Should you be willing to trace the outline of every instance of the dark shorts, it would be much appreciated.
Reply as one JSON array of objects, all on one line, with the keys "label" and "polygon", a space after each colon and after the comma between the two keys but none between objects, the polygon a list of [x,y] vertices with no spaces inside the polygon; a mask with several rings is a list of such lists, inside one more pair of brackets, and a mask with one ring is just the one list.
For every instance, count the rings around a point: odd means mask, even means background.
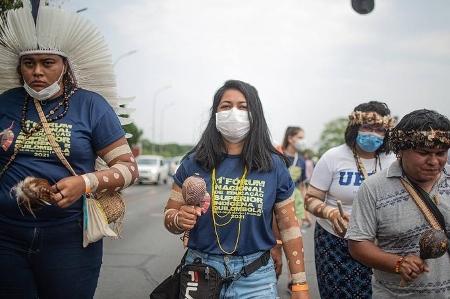
[{"label": "dark shorts", "polygon": [[81,220],[62,224],[57,226],[41,228],[21,227],[0,222],[0,298],[36,298],[45,299],[62,298],[66,299],[77,298],[93,298],[97,284],[102,260],[102,241],[91,244],[86,248],[82,247],[83,230]]}]

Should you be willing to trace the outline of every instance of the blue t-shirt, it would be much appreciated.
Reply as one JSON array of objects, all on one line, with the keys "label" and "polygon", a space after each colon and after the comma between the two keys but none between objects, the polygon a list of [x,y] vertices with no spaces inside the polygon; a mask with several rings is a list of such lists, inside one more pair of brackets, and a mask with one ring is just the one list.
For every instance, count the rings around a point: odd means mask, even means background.
[{"label": "blue t-shirt", "polygon": [[296,167],[300,169],[300,176],[294,183],[297,185],[305,181],[306,179],[306,164],[304,159],[302,155],[298,154],[298,158],[296,164],[297,165],[293,165],[295,158],[296,157],[292,156],[285,154],[289,161],[289,167]]},{"label": "blue t-shirt", "polygon": [[[69,98],[69,108],[67,114],[61,119],[49,124],[67,159],[78,174],[93,172],[97,152],[125,135],[118,118],[110,105],[100,95],[80,88]],[[10,191],[18,182],[29,176],[46,179],[53,185],[63,178],[71,175],[54,153],[52,148],[48,141],[43,129],[27,138],[14,161],[0,180],[0,221],[22,226],[44,226],[57,225],[81,217],[82,205],[82,200],[78,200],[71,206],[65,209],[54,206],[46,206],[38,210],[35,218],[24,210],[19,209],[14,195]],[[0,131],[7,129],[11,126],[14,133],[14,141],[8,149],[0,148],[0,170],[5,165],[13,153],[17,139],[23,139],[25,134],[21,133],[22,110],[26,93],[22,87],[7,91],[0,95]],[[26,124],[28,128],[40,121],[34,103],[29,100]],[[63,100],[61,96],[42,105],[43,110],[47,114]],[[60,115],[61,107],[54,115]]]},{"label": "blue t-shirt", "polygon": [[[276,244],[272,229],[272,216],[275,203],[288,199],[293,194],[294,186],[284,162],[278,155],[272,154],[273,166],[271,171],[265,172],[250,171],[247,176],[244,185],[242,202],[238,205],[235,200],[237,187],[242,176],[244,169],[240,156],[227,155],[216,171],[216,183],[215,200],[219,215],[215,217],[218,224],[227,224],[222,226],[217,226],[217,237],[215,232],[211,210],[212,203],[206,213],[198,218],[195,227],[191,230],[188,247],[210,254],[224,254],[219,247],[217,241],[218,237],[222,248],[230,253],[234,248],[238,233],[239,219],[241,223],[239,241],[235,255],[246,255],[271,248]],[[211,172],[205,170],[196,162],[193,154],[183,160],[174,177],[175,182],[180,188],[186,178],[197,173],[206,181],[208,193],[212,196],[211,187]]]}]

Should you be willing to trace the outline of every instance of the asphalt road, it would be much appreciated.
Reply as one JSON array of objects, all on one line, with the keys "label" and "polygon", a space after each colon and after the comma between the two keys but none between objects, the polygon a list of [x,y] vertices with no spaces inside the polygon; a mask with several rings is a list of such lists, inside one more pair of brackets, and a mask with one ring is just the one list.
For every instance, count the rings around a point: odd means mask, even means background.
[{"label": "asphalt road", "polygon": [[[124,195],[127,205],[127,211],[124,228],[123,238],[119,240],[104,239],[104,256],[102,269],[95,298],[102,299],[149,298],[148,296],[158,283],[165,279],[177,266],[184,252],[182,244],[178,237],[167,232],[163,225],[163,210],[170,191],[170,184],[157,186],[139,185],[133,186],[124,191]],[[319,298],[315,276],[313,245],[313,229],[309,228],[304,234],[307,274],[312,298]],[[289,298],[289,294],[286,290],[288,279],[285,261],[282,275],[279,281],[279,297],[284,298]]]}]

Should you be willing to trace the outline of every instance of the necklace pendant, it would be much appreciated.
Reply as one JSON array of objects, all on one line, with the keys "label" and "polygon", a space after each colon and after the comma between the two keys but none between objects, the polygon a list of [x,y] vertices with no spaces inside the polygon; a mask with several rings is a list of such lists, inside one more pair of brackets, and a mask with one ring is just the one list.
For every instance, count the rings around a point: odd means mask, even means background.
[{"label": "necklace pendant", "polygon": [[12,130],[14,123],[12,123],[10,127],[6,129],[1,132],[0,133],[1,138],[0,143],[3,150],[6,151],[9,149],[13,142],[14,138],[14,133]]}]

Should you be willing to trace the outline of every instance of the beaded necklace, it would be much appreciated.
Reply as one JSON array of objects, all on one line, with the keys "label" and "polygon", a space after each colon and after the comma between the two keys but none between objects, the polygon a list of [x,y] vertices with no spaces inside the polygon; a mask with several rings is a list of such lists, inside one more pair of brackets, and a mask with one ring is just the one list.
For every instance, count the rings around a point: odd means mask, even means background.
[{"label": "beaded necklace", "polygon": [[[353,153],[357,168],[359,172],[363,177],[364,180],[368,178],[368,173],[365,167],[357,153],[355,148],[352,148]],[[375,158],[375,162],[374,173],[378,172],[377,171],[377,165],[379,165],[381,169],[381,162],[378,155],[377,154]]]},{"label": "beaded necklace", "polygon": [[[213,225],[218,246],[222,252],[229,255],[233,254],[236,250],[239,243],[239,240],[241,228],[241,222],[242,218],[239,218],[237,235],[235,243],[233,250],[229,252],[223,249],[218,233],[217,228],[219,226],[225,226],[229,224],[232,219],[231,214],[228,221],[224,223],[218,223],[215,217],[219,215],[216,210],[217,209],[216,196],[216,172],[215,167],[212,171],[211,179],[212,183],[211,189],[212,197],[211,195]],[[242,195],[244,187],[245,179],[247,173],[247,169],[245,166],[243,174],[238,183],[238,188],[236,196],[233,198],[233,202],[242,202]],[[225,216],[231,213],[229,212]]]},{"label": "beaded necklace", "polygon": [[[25,136],[20,143],[17,140],[13,153],[10,158],[0,171],[0,179],[11,165],[17,156],[20,150],[25,143],[26,140],[34,134],[42,129],[42,123],[40,122],[28,130],[26,127],[26,119],[28,111],[28,104],[32,98],[27,94],[25,97],[24,105],[22,109],[21,127],[21,131]],[[66,115],[68,111],[69,105],[69,100],[72,95],[76,92],[77,88],[73,87],[68,93],[67,90],[70,89],[66,86],[64,89],[64,99],[59,102],[57,106],[49,111],[50,112],[44,116],[48,119],[48,123],[62,119]],[[64,109],[59,115],[52,117],[62,106],[64,106]]]}]

